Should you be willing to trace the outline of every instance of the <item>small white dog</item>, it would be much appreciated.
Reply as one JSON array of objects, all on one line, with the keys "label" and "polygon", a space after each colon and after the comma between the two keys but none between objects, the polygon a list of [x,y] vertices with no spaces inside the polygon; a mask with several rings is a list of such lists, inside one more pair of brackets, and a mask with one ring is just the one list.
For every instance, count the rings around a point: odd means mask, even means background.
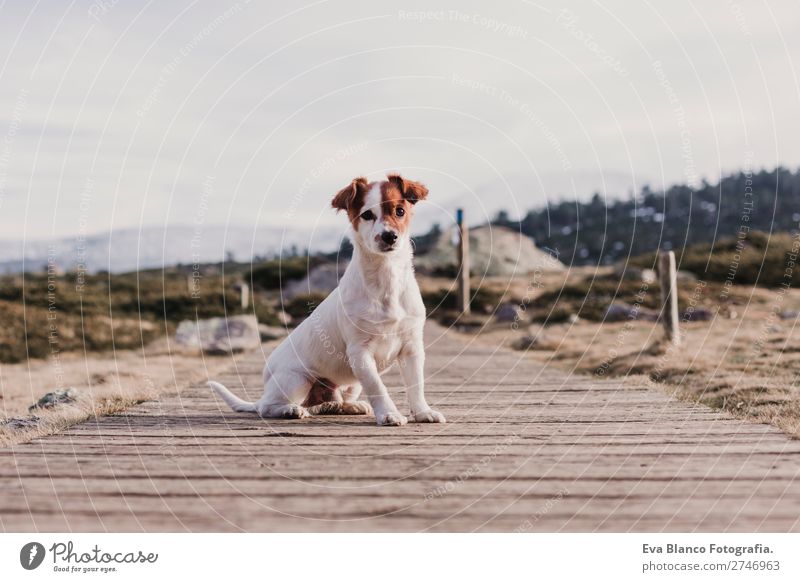
[{"label": "small white dog", "polygon": [[[371,182],[359,177],[335,195],[332,207],[347,212],[352,228],[353,256],[337,288],[278,346],[267,360],[263,374],[265,388],[262,397],[255,403],[243,401],[217,382],[208,383],[235,411],[254,412],[265,418],[302,418],[312,414],[367,414],[371,407],[379,425],[399,426],[407,423],[407,418],[399,412],[380,376],[397,360],[406,386],[411,415],[416,422],[446,422],[442,414],[430,408],[425,399],[423,371],[424,359],[423,330],[425,310],[412,265],[413,256],[409,233],[414,204],[427,197],[428,189],[420,183],[389,174],[387,181]],[[363,388],[369,403],[357,400]]]}]

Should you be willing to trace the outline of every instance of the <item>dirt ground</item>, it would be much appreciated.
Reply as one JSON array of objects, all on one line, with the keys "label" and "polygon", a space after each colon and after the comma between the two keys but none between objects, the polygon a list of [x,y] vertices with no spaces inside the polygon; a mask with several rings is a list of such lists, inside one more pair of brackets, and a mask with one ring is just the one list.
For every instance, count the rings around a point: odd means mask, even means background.
[{"label": "dirt ground", "polygon": [[[26,441],[36,437],[51,434],[88,418],[117,412],[142,401],[155,399],[161,394],[178,391],[194,383],[201,381],[230,366],[238,356],[210,356],[176,353],[168,347],[166,340],[162,339],[150,345],[144,350],[121,350],[114,353],[67,353],[51,359],[33,359],[18,364],[0,364],[0,446]],[[71,404],[62,404],[50,409],[39,409],[29,412],[28,408],[48,392],[66,388],[77,388],[77,398]]]},{"label": "dirt ground", "polygon": [[[782,288],[772,289],[739,286],[733,291],[708,283],[697,305],[713,313],[710,321],[681,321],[682,342],[679,348],[667,343],[660,322],[628,320],[613,323],[582,320],[551,324],[530,323],[525,314],[515,323],[498,323],[491,318],[481,327],[460,329],[482,342],[521,350],[534,360],[570,371],[600,377],[630,378],[633,383],[641,384],[643,380],[680,398],[724,409],[743,419],[773,424],[795,437],[800,437],[800,334],[796,312],[800,312],[800,290]],[[512,281],[483,281],[499,289],[508,289],[506,301],[523,303],[522,289],[528,289],[528,306],[535,306],[543,293],[595,276],[594,272],[578,269],[564,275],[546,275],[534,286],[527,277]],[[683,292],[690,293],[704,282],[685,282]]]}]

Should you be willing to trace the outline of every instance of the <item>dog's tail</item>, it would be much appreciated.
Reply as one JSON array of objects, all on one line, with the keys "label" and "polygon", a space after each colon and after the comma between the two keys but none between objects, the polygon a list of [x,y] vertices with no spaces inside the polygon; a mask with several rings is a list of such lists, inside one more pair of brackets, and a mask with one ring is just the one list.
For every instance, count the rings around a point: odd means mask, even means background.
[{"label": "dog's tail", "polygon": [[223,385],[217,382],[212,381],[208,381],[208,385],[230,406],[232,410],[239,412],[256,412],[256,408],[254,403],[245,401],[235,395]]}]

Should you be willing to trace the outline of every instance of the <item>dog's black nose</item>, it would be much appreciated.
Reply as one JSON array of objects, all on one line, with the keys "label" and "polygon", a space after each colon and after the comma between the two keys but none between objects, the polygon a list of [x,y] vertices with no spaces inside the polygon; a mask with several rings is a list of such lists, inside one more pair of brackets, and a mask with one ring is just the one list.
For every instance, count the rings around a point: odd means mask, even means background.
[{"label": "dog's black nose", "polygon": [[398,237],[396,233],[389,231],[385,231],[381,234],[381,238],[384,243],[388,245],[393,245],[396,241]]}]

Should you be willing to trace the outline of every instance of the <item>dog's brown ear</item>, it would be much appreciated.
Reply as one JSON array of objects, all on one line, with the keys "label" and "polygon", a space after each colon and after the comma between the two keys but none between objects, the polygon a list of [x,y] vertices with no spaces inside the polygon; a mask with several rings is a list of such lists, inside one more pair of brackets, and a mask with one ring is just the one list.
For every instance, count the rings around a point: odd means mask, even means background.
[{"label": "dog's brown ear", "polygon": [[389,174],[387,177],[389,181],[397,186],[404,198],[412,204],[416,204],[420,200],[426,199],[428,194],[428,188],[419,182],[405,179],[398,174]]},{"label": "dog's brown ear", "polygon": [[332,201],[332,207],[338,210],[349,210],[359,198],[360,193],[366,190],[368,186],[368,180],[364,177],[359,177],[352,180],[350,184],[338,192],[334,197]]}]

